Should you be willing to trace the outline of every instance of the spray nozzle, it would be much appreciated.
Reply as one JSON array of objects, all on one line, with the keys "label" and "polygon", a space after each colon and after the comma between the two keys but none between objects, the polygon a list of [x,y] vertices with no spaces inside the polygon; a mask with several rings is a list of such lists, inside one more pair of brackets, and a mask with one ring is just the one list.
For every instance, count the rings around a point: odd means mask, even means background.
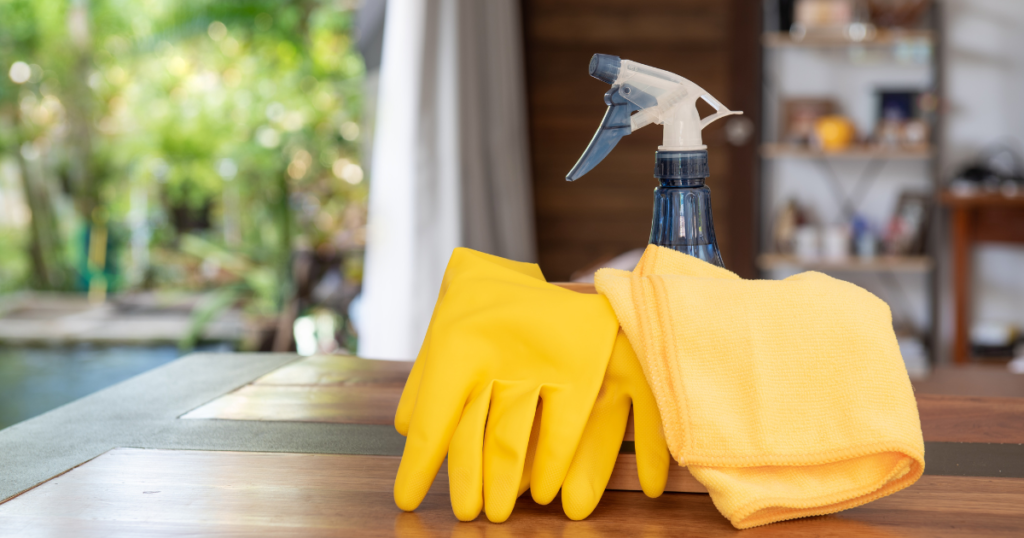
[{"label": "spray nozzle", "polygon": [[589,67],[589,71],[591,76],[608,84],[613,85],[618,76],[621,65],[621,61],[619,57],[610,55],[596,54],[592,58]]},{"label": "spray nozzle", "polygon": [[[706,91],[691,81],[673,73],[609,55],[594,54],[589,65],[590,75],[613,86],[604,96],[608,108],[601,124],[584,153],[567,176],[567,180],[574,181],[589,171],[606,157],[622,137],[652,123],[662,124],[664,128],[663,144],[658,151],[695,151],[707,149],[701,138],[701,130],[712,122],[722,117],[742,113],[728,109]],[[702,99],[713,107],[716,112],[702,119],[696,108],[696,99]]]}]

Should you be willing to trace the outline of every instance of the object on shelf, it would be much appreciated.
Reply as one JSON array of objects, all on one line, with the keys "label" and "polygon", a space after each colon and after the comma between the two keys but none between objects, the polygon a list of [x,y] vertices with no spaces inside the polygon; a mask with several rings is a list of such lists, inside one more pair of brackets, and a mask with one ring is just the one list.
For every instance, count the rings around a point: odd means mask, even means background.
[{"label": "object on shelf", "polygon": [[823,228],[821,234],[822,259],[828,262],[837,263],[845,262],[849,258],[850,246],[850,232],[849,227],[842,225],[831,225]]},{"label": "object on shelf", "polygon": [[1024,340],[1014,346],[1013,354],[1014,358],[1007,364],[1008,371],[1013,374],[1024,374]]},{"label": "object on shelf", "polygon": [[842,115],[830,115],[819,118],[815,123],[811,141],[811,146],[826,152],[840,152],[849,148],[855,140],[856,130],[851,120]]},{"label": "object on shelf", "polygon": [[919,119],[913,119],[905,122],[903,126],[903,136],[902,141],[905,146],[916,148],[927,148],[930,135],[929,124],[923,120]]},{"label": "object on shelf", "polygon": [[1013,324],[988,321],[978,321],[973,324],[970,331],[970,339],[972,350],[972,355],[977,357],[1000,358],[1012,357],[1020,337],[1020,331]]},{"label": "object on shelf", "polygon": [[797,228],[794,235],[793,246],[793,253],[797,260],[804,262],[816,262],[820,257],[820,236],[818,227],[811,225],[802,225]]},{"label": "object on shelf", "polygon": [[931,0],[867,0],[871,22],[879,28],[910,28],[917,27],[931,4]]},{"label": "object on shelf", "polygon": [[877,145],[890,148],[904,147],[912,149],[927,148],[930,136],[930,125],[937,103],[933,94],[924,91],[910,90],[879,90],[877,94],[878,108],[878,118],[874,138]]},{"label": "object on shelf", "polygon": [[878,245],[877,237],[867,219],[862,216],[858,215],[854,217],[852,224],[852,232],[855,252],[858,258],[865,260],[871,260],[877,255]]},{"label": "object on shelf", "polygon": [[856,242],[856,253],[859,258],[863,260],[873,260],[877,254],[878,248],[878,241],[874,234],[867,233],[857,237]]},{"label": "object on shelf", "polygon": [[930,214],[931,198],[928,194],[904,192],[900,197],[895,211],[886,231],[884,240],[886,253],[893,255],[913,255],[923,253],[925,245],[925,238]]},{"label": "object on shelf", "polygon": [[808,145],[812,136],[816,121],[820,118],[835,113],[837,107],[834,100],[826,98],[797,98],[783,100],[782,105],[784,119],[780,136],[785,143],[795,145]]},{"label": "object on shelf", "polygon": [[980,192],[991,193],[999,193],[1011,197],[1018,195],[1024,186],[1024,168],[1022,160],[1017,152],[1004,144],[998,144],[985,149],[979,155],[977,159],[960,170],[950,184],[950,189],[954,194],[962,196],[970,196]]},{"label": "object on shelf", "polygon": [[773,240],[776,251],[782,253],[792,253],[794,250],[794,243],[797,230],[800,226],[805,225],[810,221],[809,216],[807,211],[799,205],[796,200],[790,199],[776,217],[773,232]]},{"label": "object on shelf", "polygon": [[856,0],[796,0],[794,7],[794,24],[798,24],[810,29],[841,28],[854,22],[854,16],[856,9]]},{"label": "object on shelf", "polygon": [[1010,323],[1004,323],[988,321],[979,321],[974,323],[971,329],[971,343],[976,346],[997,347],[1005,347],[1012,346],[1015,342],[1019,333],[1018,329]]},{"label": "object on shelf", "polygon": [[873,39],[877,33],[875,27],[869,20],[869,13],[866,4],[858,0],[797,0],[794,6],[793,22],[789,30],[791,37],[795,40],[800,41],[806,38],[817,39],[844,39],[857,42]]}]

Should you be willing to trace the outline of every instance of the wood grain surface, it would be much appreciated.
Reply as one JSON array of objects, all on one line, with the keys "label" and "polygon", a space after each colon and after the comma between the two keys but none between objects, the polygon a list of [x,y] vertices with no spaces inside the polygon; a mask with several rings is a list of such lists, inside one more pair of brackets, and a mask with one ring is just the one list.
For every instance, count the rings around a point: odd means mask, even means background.
[{"label": "wood grain surface", "polygon": [[[301,359],[186,414],[181,418],[317,422],[371,424],[392,424],[397,406],[411,363],[367,360],[349,356],[316,356]],[[917,399],[925,441],[1008,443],[1024,443],[1024,398],[987,398],[967,396],[921,394],[926,388],[918,387]],[[1023,377],[989,368],[975,369],[960,367],[957,375],[972,382],[969,388],[983,385],[999,386],[997,379],[1011,394]],[[948,391],[953,388],[953,381],[947,378],[941,386]],[[630,423],[625,440],[633,440]]]},{"label": "wood grain surface", "polygon": [[967,442],[988,443],[1024,443],[1024,398],[988,398],[917,394],[917,400],[925,441]]},{"label": "wood grain surface", "polygon": [[[606,489],[611,490],[631,491],[640,492],[642,488],[639,479],[635,454],[620,453],[617,459]],[[693,477],[687,468],[674,465],[670,465],[665,490],[666,492],[687,493],[707,493],[707,488]]]},{"label": "wood grain surface", "polygon": [[1005,363],[996,363],[990,364],[978,363],[976,364],[946,366],[934,369],[927,378],[912,381],[916,394],[972,396],[992,398],[1024,398],[1024,375],[1013,374],[1008,371]]},{"label": "wood grain surface", "polygon": [[[348,356],[315,356],[301,359],[186,414],[181,418],[312,422],[392,425],[404,382],[412,363],[367,360]],[[1024,398],[988,398],[917,394],[925,441],[996,443],[1024,443]],[[620,454],[608,489],[640,491],[635,466],[635,455]],[[698,493],[707,491],[685,468],[672,467],[666,491]],[[1013,375],[987,368],[982,374],[970,378],[978,383]],[[632,419],[629,420],[624,441],[634,441]],[[947,380],[943,386],[948,389],[952,384]]]},{"label": "wood grain surface", "polygon": [[670,493],[653,500],[634,492],[608,491],[591,517],[579,523],[565,518],[558,500],[547,506],[538,506],[527,495],[520,499],[510,519],[502,525],[491,524],[482,516],[470,523],[458,523],[450,509],[446,474],[443,467],[421,507],[413,513],[402,513],[392,502],[392,486],[398,463],[395,457],[116,449],[0,505],[0,536],[36,537],[239,536],[369,537],[392,536],[403,538],[444,537],[650,537],[673,536],[706,537],[729,536],[764,537],[866,536],[870,537],[1015,536],[1024,526],[1024,479],[925,476],[908,489],[869,504],[834,515],[778,523],[746,531],[736,531],[715,509],[708,495]]},{"label": "wood grain surface", "polygon": [[363,385],[403,387],[414,363],[406,361],[367,360],[345,355],[314,355],[294,362],[257,379],[253,384],[258,385],[319,385],[344,386]]},{"label": "wood grain surface", "polygon": [[368,360],[344,355],[308,356],[259,378],[253,382],[185,414],[180,418],[191,419],[269,420],[284,421],[365,424],[392,424],[401,393],[412,366],[412,362]]},{"label": "wood grain surface", "polygon": [[348,424],[392,424],[403,387],[362,385],[319,386],[313,385],[270,385],[252,384],[243,387],[183,415],[182,419],[214,419],[341,423]]}]

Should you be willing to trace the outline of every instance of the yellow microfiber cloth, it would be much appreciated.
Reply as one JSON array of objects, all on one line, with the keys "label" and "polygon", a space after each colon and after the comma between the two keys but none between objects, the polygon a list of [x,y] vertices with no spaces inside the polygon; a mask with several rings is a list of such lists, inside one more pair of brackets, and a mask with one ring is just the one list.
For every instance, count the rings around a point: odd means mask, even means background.
[{"label": "yellow microfiber cloth", "polygon": [[892,327],[890,310],[884,302],[860,287],[811,271],[779,281],[741,279],[733,273],[673,250],[651,245],[633,272],[603,269],[594,278],[598,291],[607,296],[642,366],[660,410],[668,446],[673,457],[708,489],[717,508],[735,527],[743,529],[789,519],[839,512],[893,493],[914,483],[924,471],[924,446],[916,403]]}]

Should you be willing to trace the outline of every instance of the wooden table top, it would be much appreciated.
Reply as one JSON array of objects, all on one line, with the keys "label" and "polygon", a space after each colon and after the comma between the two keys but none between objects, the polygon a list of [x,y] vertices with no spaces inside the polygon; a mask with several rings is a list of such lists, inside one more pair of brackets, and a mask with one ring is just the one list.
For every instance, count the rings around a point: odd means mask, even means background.
[{"label": "wooden table top", "polygon": [[[367,360],[348,356],[315,356],[296,361],[182,416],[187,419],[206,419],[370,424],[391,425],[405,380],[412,363]],[[1024,398],[993,398],[921,393],[930,390],[951,392],[956,387],[953,378],[969,379],[968,390],[985,385],[998,394],[1024,394],[1024,377],[1007,374],[1005,370],[960,368],[950,373],[944,372],[916,384],[918,405],[925,442],[966,443],[1024,443]],[[608,488],[637,491],[641,489],[636,475],[634,454],[624,453],[619,456]],[[666,490],[674,492],[707,492],[685,468],[672,466]],[[634,439],[631,422],[624,437],[627,444]],[[945,466],[958,467],[958,461]]]},{"label": "wooden table top", "polygon": [[[182,416],[187,419],[214,419],[377,424],[392,425],[399,398],[411,366],[409,362],[376,361],[336,355],[304,358],[275,371]],[[998,395],[1024,395],[1024,377],[989,368],[958,368],[938,371],[935,376],[940,379],[914,382],[925,441],[993,443],[1024,443],[1024,398],[1001,398],[953,395],[957,378],[967,381],[967,393],[976,393],[985,390]],[[947,394],[927,394],[934,391]],[[629,432],[626,441],[633,439]]]},{"label": "wooden table top", "polygon": [[1024,479],[925,476],[910,488],[871,503],[833,515],[783,522],[738,532],[719,514],[706,494],[668,493],[652,500],[636,492],[608,491],[591,517],[579,523],[565,518],[558,499],[546,507],[535,504],[527,494],[519,500],[508,522],[496,526],[482,517],[467,523],[457,522],[450,508],[446,473],[443,468],[419,510],[403,514],[392,502],[392,486],[398,458],[369,456],[115,449],[0,506],[0,536],[74,536],[79,538],[130,536],[252,536],[357,537],[396,536],[402,538],[445,537],[650,537],[673,536],[708,537],[728,536],[771,537],[863,536],[877,537],[1012,536],[1024,529]]},{"label": "wooden table top", "polygon": [[[598,509],[583,523],[566,519],[557,500],[549,506],[537,506],[528,495],[520,499],[509,521],[495,526],[482,517],[471,523],[458,523],[450,510],[446,472],[442,469],[421,508],[409,514],[395,508],[391,494],[398,456],[346,455],[116,448],[0,505],[0,536],[316,536],[485,537],[542,536],[591,537],[614,536],[729,536],[739,533],[718,513],[708,495],[669,492],[654,501],[631,489],[637,489],[633,456],[624,453]],[[956,378],[968,379],[967,395],[988,386],[993,394],[1012,397],[1024,388],[1024,377],[991,370],[965,370],[915,383],[926,443],[927,474],[907,490],[839,514],[779,523],[741,532],[746,536],[1018,536],[1024,527],[1024,398],[956,395]],[[342,423],[390,425],[410,363],[370,361],[344,355],[301,358],[181,416],[193,420],[300,421],[312,427]],[[673,466],[674,491],[702,491],[685,469]],[[958,461],[977,464],[962,473]],[[381,427],[367,426],[367,433]]]}]

